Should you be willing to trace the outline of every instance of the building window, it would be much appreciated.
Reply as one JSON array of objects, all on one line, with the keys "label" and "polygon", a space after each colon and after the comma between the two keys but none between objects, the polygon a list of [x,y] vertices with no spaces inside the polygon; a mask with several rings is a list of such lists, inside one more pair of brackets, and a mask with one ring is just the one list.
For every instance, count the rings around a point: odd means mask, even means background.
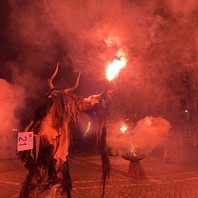
[{"label": "building window", "polygon": [[198,89],[198,76],[195,76],[193,79],[193,87],[194,89]]},{"label": "building window", "polygon": [[[181,108],[181,110],[186,110],[187,109],[187,99],[180,99],[180,108]],[[197,98],[198,99],[198,98]],[[197,101],[198,102],[198,101]],[[198,103],[197,103],[198,104]]]},{"label": "building window", "polygon": [[195,98],[195,110],[198,111],[198,98]]}]

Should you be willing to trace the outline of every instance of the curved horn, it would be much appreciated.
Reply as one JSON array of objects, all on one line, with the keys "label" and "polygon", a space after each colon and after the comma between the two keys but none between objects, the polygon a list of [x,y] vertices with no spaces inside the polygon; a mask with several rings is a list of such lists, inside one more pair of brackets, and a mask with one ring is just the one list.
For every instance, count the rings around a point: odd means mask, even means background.
[{"label": "curved horn", "polygon": [[56,68],[53,74],[52,75],[48,80],[48,85],[50,89],[50,90],[54,88],[54,86],[52,82],[52,81],[56,75],[58,71],[59,65],[59,63],[57,63]]},{"label": "curved horn", "polygon": [[71,92],[75,90],[78,86],[79,85],[79,81],[81,73],[82,72],[79,72],[75,85],[73,87],[67,88],[63,91],[66,93]]}]

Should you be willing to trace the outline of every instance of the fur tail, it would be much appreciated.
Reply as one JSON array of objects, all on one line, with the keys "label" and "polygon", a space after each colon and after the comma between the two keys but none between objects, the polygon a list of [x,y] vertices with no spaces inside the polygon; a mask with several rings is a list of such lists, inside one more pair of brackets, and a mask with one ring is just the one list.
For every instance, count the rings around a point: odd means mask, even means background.
[{"label": "fur tail", "polygon": [[66,192],[68,198],[71,198],[72,184],[72,179],[71,181],[69,166],[68,161],[67,161],[65,162],[64,162],[62,166],[62,170],[63,180],[62,179],[63,192]]},{"label": "fur tail", "polygon": [[109,155],[106,142],[106,128],[105,125],[102,129],[101,138],[100,136],[99,145],[99,149],[102,162],[102,190],[103,188],[102,194],[102,198],[104,197],[106,183],[109,177],[110,173],[110,164]]}]

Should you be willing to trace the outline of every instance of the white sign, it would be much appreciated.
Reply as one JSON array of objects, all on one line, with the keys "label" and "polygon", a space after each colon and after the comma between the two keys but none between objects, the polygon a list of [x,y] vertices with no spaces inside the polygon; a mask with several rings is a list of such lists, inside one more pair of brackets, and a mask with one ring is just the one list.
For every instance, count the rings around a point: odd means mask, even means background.
[{"label": "white sign", "polygon": [[17,151],[20,151],[33,149],[33,139],[34,135],[33,137],[33,132],[19,132],[18,135],[18,140]]}]

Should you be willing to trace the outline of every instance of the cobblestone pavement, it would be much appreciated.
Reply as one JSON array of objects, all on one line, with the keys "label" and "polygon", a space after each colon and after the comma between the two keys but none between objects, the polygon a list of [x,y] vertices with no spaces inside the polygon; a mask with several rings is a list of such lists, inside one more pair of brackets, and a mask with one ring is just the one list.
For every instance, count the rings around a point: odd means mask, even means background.
[{"label": "cobblestone pavement", "polygon": [[[193,163],[185,163],[167,164],[163,163],[162,158],[158,156],[147,156],[141,163],[147,175],[147,179],[143,180],[136,180],[127,176],[129,166],[129,162],[118,156],[110,156],[112,169],[105,193],[105,198],[131,198],[135,197],[140,198],[198,198],[198,162],[194,161]],[[101,194],[100,180],[101,176],[101,164],[99,156],[89,154],[71,155],[69,159],[71,174],[73,181],[73,185],[72,198],[99,198]],[[16,159],[10,160],[0,160],[0,198],[6,198],[10,197],[17,198],[20,190],[20,184],[25,179],[26,171],[20,161]],[[47,192],[38,198],[50,197],[48,192]]]}]

